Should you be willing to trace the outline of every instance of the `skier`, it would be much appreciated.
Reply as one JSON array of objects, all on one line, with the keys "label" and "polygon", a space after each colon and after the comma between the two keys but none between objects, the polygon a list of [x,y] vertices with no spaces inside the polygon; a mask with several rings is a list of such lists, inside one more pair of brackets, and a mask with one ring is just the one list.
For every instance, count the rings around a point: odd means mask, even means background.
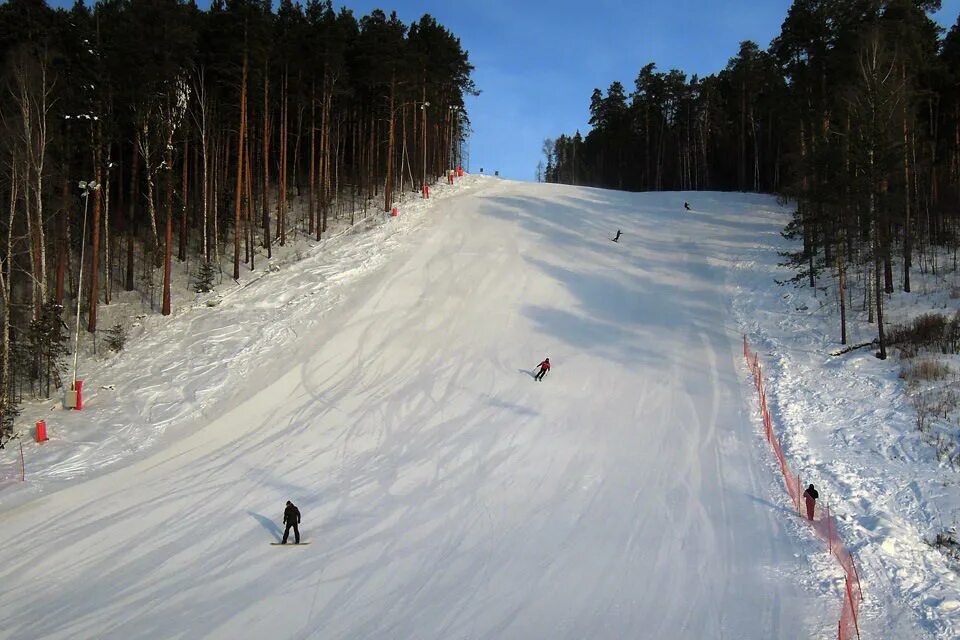
[{"label": "skier", "polygon": [[687,211],[691,211],[691,208],[688,202],[684,202],[684,206]]},{"label": "skier", "polygon": [[295,544],[300,544],[300,536],[298,526],[301,517],[298,509],[291,501],[287,501],[283,521],[286,527],[282,540],[282,544],[286,544],[288,539],[289,533],[292,526],[295,534]]},{"label": "skier", "polygon": [[803,494],[805,501],[808,520],[814,520],[814,515],[815,503],[819,496],[818,493],[813,484],[810,484]]},{"label": "skier", "polygon": [[618,229],[615,237],[613,240],[614,242],[618,242],[619,238],[621,235],[621,231],[622,230]]},{"label": "skier", "polygon": [[545,373],[549,371],[551,366],[550,362],[548,357],[538,365],[539,370],[535,376],[535,380],[542,381]]}]

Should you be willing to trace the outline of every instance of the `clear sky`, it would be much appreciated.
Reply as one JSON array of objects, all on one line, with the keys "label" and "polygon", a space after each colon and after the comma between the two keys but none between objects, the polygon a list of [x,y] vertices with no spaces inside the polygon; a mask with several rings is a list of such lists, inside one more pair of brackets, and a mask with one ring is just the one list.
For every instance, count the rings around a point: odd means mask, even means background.
[{"label": "clear sky", "polygon": [[[545,138],[587,130],[589,98],[594,88],[605,90],[614,79],[622,82],[629,92],[641,67],[653,61],[662,72],[673,68],[703,76],[720,71],[737,51],[742,40],[754,40],[764,49],[778,33],[792,0],[377,0],[334,1],[335,7],[348,6],[360,17],[373,9],[396,10],[401,19],[409,24],[428,12],[460,38],[475,67],[474,79],[482,95],[468,100],[467,107],[474,130],[469,143],[469,170],[500,171],[501,176],[532,181]],[[960,11],[960,0],[943,0],[937,19],[944,27],[954,24]],[[53,5],[68,5],[70,0],[54,0]]]}]

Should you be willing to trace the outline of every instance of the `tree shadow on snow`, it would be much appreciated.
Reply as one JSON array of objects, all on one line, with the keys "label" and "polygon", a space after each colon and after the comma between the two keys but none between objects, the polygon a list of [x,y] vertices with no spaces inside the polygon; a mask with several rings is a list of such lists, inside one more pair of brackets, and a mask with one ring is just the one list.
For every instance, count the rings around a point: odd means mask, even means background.
[{"label": "tree shadow on snow", "polygon": [[282,533],[280,526],[273,520],[263,515],[251,511],[247,511],[248,514],[260,523],[260,525],[273,535],[278,542],[281,539]]}]

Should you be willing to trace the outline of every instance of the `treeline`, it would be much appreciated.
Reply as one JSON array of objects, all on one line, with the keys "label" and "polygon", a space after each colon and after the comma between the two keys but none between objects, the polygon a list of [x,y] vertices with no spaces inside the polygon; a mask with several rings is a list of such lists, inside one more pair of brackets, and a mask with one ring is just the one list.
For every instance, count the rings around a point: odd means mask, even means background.
[{"label": "treeline", "polygon": [[409,25],[379,10],[358,18],[347,8],[335,10],[330,1],[309,0],[303,5],[281,0],[274,11],[269,0],[214,0],[205,12],[191,0],[100,0],[90,9],[78,1],[70,11],[50,9],[43,0],[9,0],[0,7],[0,198],[6,213],[0,217],[0,358],[0,430],[9,429],[24,390],[41,395],[60,385],[60,359],[74,346],[65,326],[77,312],[86,331],[97,332],[97,310],[122,289],[151,296],[159,288],[161,314],[171,313],[171,262],[192,259],[201,280],[224,265],[235,280],[276,244],[284,245],[293,231],[321,239],[331,219],[350,214],[374,200],[387,211],[400,189],[418,189],[454,165],[468,124],[463,96],[475,92],[467,53],[453,34],[428,15]]},{"label": "treeline", "polygon": [[940,0],[794,0],[779,34],[766,51],[747,41],[721,72],[701,79],[676,70],[661,74],[652,63],[640,71],[631,94],[617,81],[605,93],[595,89],[590,104],[591,130],[586,137],[565,135],[545,143],[545,161],[537,172],[544,181],[630,190],[733,190],[777,193],[797,203],[796,217],[785,233],[802,238],[803,250],[790,257],[799,272],[795,281],[815,285],[820,273],[828,269],[838,282],[841,342],[846,344],[846,310],[853,302],[846,284],[851,268],[864,289],[863,305],[878,328],[879,357],[886,357],[882,294],[911,288],[910,273],[919,254],[921,269],[937,269],[937,249],[952,249],[955,271],[960,219],[960,19],[946,34],[929,16],[941,8]]}]

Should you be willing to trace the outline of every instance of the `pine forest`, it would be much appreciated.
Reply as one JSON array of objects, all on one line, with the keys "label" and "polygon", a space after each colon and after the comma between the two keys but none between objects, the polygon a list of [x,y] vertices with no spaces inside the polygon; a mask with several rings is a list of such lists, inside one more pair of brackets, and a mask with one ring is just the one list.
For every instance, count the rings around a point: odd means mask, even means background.
[{"label": "pine forest", "polygon": [[844,286],[850,270],[867,283],[865,304],[877,320],[879,357],[886,358],[882,294],[911,290],[910,269],[937,270],[937,256],[946,250],[955,271],[960,237],[960,20],[946,33],[929,16],[941,8],[940,0],[794,0],[777,36],[766,51],[746,40],[720,73],[701,78],[674,69],[662,73],[653,62],[640,69],[631,93],[617,80],[605,92],[595,88],[589,102],[591,131],[545,141],[538,176],[542,181],[636,191],[705,190],[775,193],[796,204],[796,213],[785,233],[802,240],[802,249],[787,258],[797,268],[795,282],[817,286],[819,274],[830,272],[840,284],[840,343],[847,344]]},{"label": "pine forest", "polygon": [[105,0],[88,7],[78,1],[70,10],[52,9],[42,0],[12,0],[0,6],[0,50],[3,59],[0,101],[0,198],[3,202],[0,281],[3,318],[0,412],[5,429],[11,426],[22,396],[47,397],[72,383],[64,378],[65,362],[75,347],[72,326],[116,345],[120,328],[98,326],[98,311],[122,291],[148,298],[154,313],[171,314],[171,272],[174,262],[190,265],[198,291],[208,289],[215,278],[237,278],[296,234],[321,240],[332,222],[368,209],[388,211],[401,190],[417,190],[457,164],[469,123],[463,97],[475,92],[468,56],[457,37],[428,14],[409,25],[379,9],[360,17],[327,1],[309,0],[303,5],[286,0],[214,0],[204,12],[191,0]]}]

